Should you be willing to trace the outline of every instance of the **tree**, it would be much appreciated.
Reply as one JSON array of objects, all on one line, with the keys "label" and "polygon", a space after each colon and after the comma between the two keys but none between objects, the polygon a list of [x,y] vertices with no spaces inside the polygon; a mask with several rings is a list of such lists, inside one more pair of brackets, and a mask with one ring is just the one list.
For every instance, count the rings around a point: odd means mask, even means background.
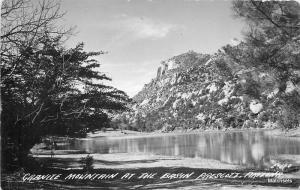
[{"label": "tree", "polygon": [[[46,24],[46,28],[42,27],[40,33],[35,30],[20,30],[18,35],[22,36],[20,44],[13,46],[10,44],[16,44],[14,40],[5,42],[5,46],[10,48],[4,49],[1,58],[3,58],[3,67],[1,81],[2,88],[1,89],[2,113],[1,118],[2,124],[1,128],[2,142],[2,165],[6,168],[16,165],[18,167],[26,165],[27,156],[32,146],[41,140],[41,138],[47,135],[58,135],[81,136],[86,134],[87,132],[96,130],[109,125],[109,118],[108,114],[117,111],[127,110],[126,106],[129,99],[125,93],[113,87],[106,85],[102,82],[111,79],[99,71],[100,65],[94,57],[103,54],[103,52],[87,52],[83,50],[83,43],[78,44],[75,48],[68,49],[64,47],[64,38],[66,33],[53,32],[55,29]],[[10,11],[22,11],[24,7],[21,8],[15,4],[13,4],[16,8]],[[6,36],[17,35],[18,34],[10,31],[10,35],[1,34],[5,40]],[[24,28],[31,28],[30,22],[24,22]],[[29,44],[26,39],[31,39]],[[49,16],[50,20],[55,17]],[[46,1],[42,1],[47,5]]]},{"label": "tree", "polygon": [[[300,4],[294,1],[258,1],[251,0],[247,1],[233,1],[233,9],[237,17],[242,19],[247,23],[248,29],[245,33],[245,39],[238,46],[232,46],[228,45],[223,48],[228,55],[235,61],[255,70],[268,73],[276,78],[276,87],[278,88],[278,92],[277,96],[282,103],[282,108],[290,110],[288,111],[290,115],[294,115],[293,124],[284,123],[285,127],[292,127],[299,126],[300,120],[299,114],[300,112],[300,92],[298,87],[300,80]],[[295,90],[291,93],[286,93],[289,84],[291,84]],[[292,97],[293,101],[290,101]]]},{"label": "tree", "polygon": [[[39,42],[43,48],[35,53],[30,50],[22,51],[22,56],[26,55],[28,59],[23,59],[22,63],[17,66],[12,77],[3,84],[2,93],[3,108],[2,121],[2,134],[3,140],[4,150],[7,156],[14,152],[20,153],[17,156],[22,166],[30,148],[41,139],[44,135],[70,135],[77,136],[86,134],[88,132],[108,126],[109,119],[107,114],[108,112],[125,110],[128,99],[127,95],[123,92],[112,87],[104,85],[101,81],[111,79],[97,71],[100,65],[92,57],[102,54],[102,52],[87,52],[83,51],[83,44],[80,44],[74,48],[70,49],[64,49],[60,44],[60,37],[46,37]],[[8,144],[17,145],[17,149],[9,147]]]},{"label": "tree", "polygon": [[57,22],[65,15],[60,10],[60,4],[54,0],[40,0],[36,1],[26,0],[4,0],[1,9],[1,78],[1,82],[12,76],[13,73],[17,65],[23,57],[20,57],[20,51],[30,48],[36,49],[38,41],[43,37],[46,32],[53,35],[62,35],[66,37],[72,33],[73,28],[66,29],[57,25]]}]

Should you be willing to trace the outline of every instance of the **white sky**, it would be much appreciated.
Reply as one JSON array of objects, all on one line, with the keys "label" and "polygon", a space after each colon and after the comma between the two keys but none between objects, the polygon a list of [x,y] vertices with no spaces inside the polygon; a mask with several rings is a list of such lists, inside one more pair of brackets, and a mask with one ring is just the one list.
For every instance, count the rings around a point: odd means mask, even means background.
[{"label": "white sky", "polygon": [[233,18],[231,8],[231,1],[193,0],[62,0],[62,10],[68,11],[64,19],[64,23],[69,26],[77,26],[77,35],[69,40],[68,46],[73,46],[80,42],[84,42],[87,51],[106,51],[109,53],[98,57],[98,59],[101,64],[101,71],[111,77],[113,81],[107,83],[126,92],[131,97],[141,90],[144,84],[150,82],[151,78],[155,77],[157,69],[161,61],[165,60],[173,56],[192,50],[201,53],[213,53],[222,46],[231,42],[233,38],[241,39],[242,24],[240,20]]}]

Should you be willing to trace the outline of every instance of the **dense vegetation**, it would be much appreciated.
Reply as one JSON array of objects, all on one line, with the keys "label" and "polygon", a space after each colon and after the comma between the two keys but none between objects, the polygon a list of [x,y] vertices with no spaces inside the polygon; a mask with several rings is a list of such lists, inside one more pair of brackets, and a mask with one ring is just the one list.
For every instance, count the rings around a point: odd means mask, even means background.
[{"label": "dense vegetation", "polygon": [[125,110],[128,97],[124,92],[104,84],[103,81],[111,79],[99,71],[100,65],[94,57],[103,54],[103,52],[87,52],[83,50],[84,45],[80,42],[75,48],[68,48],[64,47],[65,40],[72,32],[72,30],[62,28],[56,24],[64,15],[60,13],[59,6],[55,1],[39,1],[36,5],[33,1],[19,0],[12,1],[8,0],[3,2],[1,10],[2,25],[1,30],[1,99],[2,105],[1,124],[2,164],[3,168],[17,168],[25,165],[30,148],[47,135],[59,135],[82,136],[91,131],[107,127],[109,123],[108,112]]},{"label": "dense vegetation", "polygon": [[[234,47],[232,46],[228,46],[224,47],[225,52],[234,60],[240,64],[247,66],[249,68],[253,68],[259,71],[265,72],[273,76],[278,89],[277,98],[279,99],[280,105],[283,108],[282,113],[283,120],[282,121],[285,128],[292,128],[300,125],[300,92],[299,88],[300,76],[300,4],[295,1],[268,1],[264,2],[251,0],[249,1],[234,1],[233,6],[233,10],[237,17],[243,19],[248,25],[248,30],[245,34],[245,40],[239,45]],[[291,93],[285,93],[290,86],[298,87]],[[258,93],[262,91],[257,88]]]}]

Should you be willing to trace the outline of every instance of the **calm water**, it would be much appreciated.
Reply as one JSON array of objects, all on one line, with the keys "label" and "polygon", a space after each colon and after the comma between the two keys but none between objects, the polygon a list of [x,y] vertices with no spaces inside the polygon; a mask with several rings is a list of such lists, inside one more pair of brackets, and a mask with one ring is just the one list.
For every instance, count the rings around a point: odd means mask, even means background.
[{"label": "calm water", "polygon": [[275,156],[279,154],[287,154],[300,155],[300,139],[277,137],[270,135],[268,135],[263,131],[248,132],[220,132],[196,134],[182,134],[151,137],[115,138],[104,138],[106,137],[93,138],[86,140],[73,140],[67,148],[72,149],[77,149],[86,151],[90,153],[99,153],[103,154],[116,153],[136,153],[186,157],[195,158],[206,158],[218,160],[225,163],[235,164],[259,168],[266,166],[270,163],[270,156]]}]

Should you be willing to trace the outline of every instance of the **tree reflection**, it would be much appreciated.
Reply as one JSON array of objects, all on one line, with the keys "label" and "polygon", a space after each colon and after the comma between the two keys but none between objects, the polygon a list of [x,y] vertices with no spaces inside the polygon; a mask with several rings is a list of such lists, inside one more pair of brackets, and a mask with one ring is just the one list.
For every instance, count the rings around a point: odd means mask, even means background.
[{"label": "tree reflection", "polygon": [[195,158],[205,158],[217,160],[226,163],[241,165],[252,167],[261,168],[270,164],[270,156],[281,154],[300,154],[300,150],[299,141],[295,139],[274,137],[265,135],[263,131],[253,132],[243,132],[232,132],[224,133],[220,132],[196,134],[189,134],[171,135],[156,137],[121,138],[104,138],[85,140],[84,141],[76,140],[67,148],[84,150],[91,153],[99,153],[103,154],[116,153],[126,153],[151,154],[167,156],[175,156]]}]

